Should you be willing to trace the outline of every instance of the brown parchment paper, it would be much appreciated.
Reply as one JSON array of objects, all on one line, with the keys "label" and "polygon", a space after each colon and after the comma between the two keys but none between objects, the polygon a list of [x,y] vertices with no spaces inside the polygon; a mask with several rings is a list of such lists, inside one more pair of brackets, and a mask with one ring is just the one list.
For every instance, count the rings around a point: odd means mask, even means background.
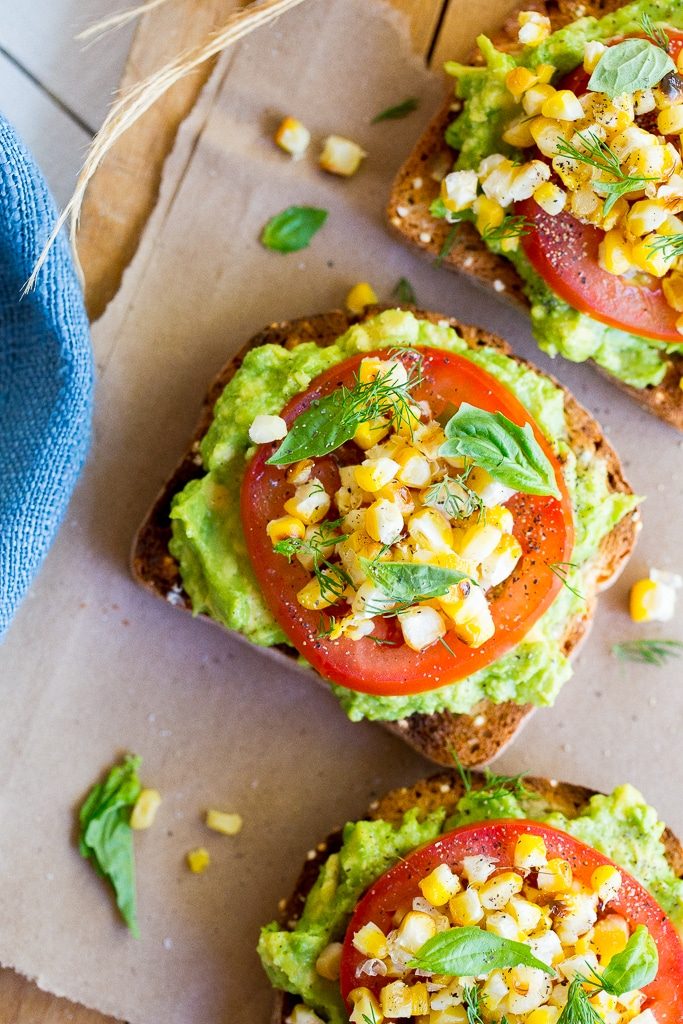
[{"label": "brown parchment paper", "polygon": [[[322,311],[340,304],[350,284],[366,278],[386,298],[401,275],[411,280],[421,304],[504,333],[519,351],[544,366],[521,314],[401,248],[386,234],[382,211],[391,176],[442,96],[443,86],[409,54],[404,28],[394,14],[364,0],[312,1],[224,57],[167,166],[162,198],[117,300],[93,330],[99,374],[95,440],[89,464],[56,543],[0,654],[0,962],[15,967],[51,990],[137,1024],[265,1022],[272,998],[254,952],[259,926],[276,915],[277,900],[290,890],[306,851],[332,828],[363,811],[375,794],[432,769],[377,726],[349,724],[328,692],[295,666],[275,669],[268,656],[205,622],[194,621],[135,587],[127,572],[127,557],[134,530],[190,435],[207,381],[253,332],[269,321]],[[605,423],[646,503],[644,532],[636,556],[621,581],[602,601],[598,622],[555,709],[539,712],[499,762],[501,770],[529,770],[606,789],[628,779],[643,789],[673,827],[683,832],[680,743],[683,697],[680,661],[659,670],[620,665],[608,653],[612,641],[642,635],[683,636],[680,617],[666,628],[637,629],[624,614],[628,585],[651,565],[680,569],[681,443],[673,432],[639,410],[587,367],[558,363],[552,367]],[[143,781],[161,789],[164,800],[154,828],[135,837],[142,939],[134,941],[121,925],[103,884],[75,851],[73,810],[96,777],[126,748],[143,755]],[[308,249],[288,256],[267,252],[256,241],[265,219],[293,202],[328,208],[329,220]],[[356,138],[370,153],[362,171],[349,182],[321,175],[314,164],[320,138],[332,130]],[[273,148],[270,131],[283,112],[301,116],[315,135],[311,158],[294,164]],[[209,805],[242,813],[245,824],[239,837],[223,838],[204,829],[201,816]],[[407,120],[370,126],[371,115],[413,94],[421,98],[420,111]],[[214,861],[205,876],[192,876],[184,865],[184,853],[197,845],[207,845]],[[468,33],[487,27],[470,5]]]}]

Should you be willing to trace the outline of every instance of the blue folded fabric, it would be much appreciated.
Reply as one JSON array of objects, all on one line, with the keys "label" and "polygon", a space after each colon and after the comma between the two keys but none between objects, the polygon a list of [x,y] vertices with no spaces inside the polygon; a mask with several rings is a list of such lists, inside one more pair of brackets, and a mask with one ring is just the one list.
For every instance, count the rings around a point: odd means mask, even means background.
[{"label": "blue folded fabric", "polygon": [[92,408],[93,370],[88,321],[79,284],[63,232],[50,253],[33,292],[21,299],[21,291],[57,218],[53,202],[37,166],[9,124],[0,115],[0,639],[48,549],[62,519],[88,449]]}]

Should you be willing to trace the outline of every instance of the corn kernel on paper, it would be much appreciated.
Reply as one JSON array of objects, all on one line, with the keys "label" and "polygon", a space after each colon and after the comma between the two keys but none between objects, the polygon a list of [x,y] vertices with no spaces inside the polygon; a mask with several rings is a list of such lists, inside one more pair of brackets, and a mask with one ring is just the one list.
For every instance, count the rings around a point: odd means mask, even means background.
[{"label": "corn kernel on paper", "polygon": [[[412,282],[420,304],[505,334],[520,353],[557,372],[604,424],[621,451],[636,489],[648,495],[643,536],[625,576],[603,600],[598,621],[554,710],[540,711],[499,761],[501,771],[531,771],[607,789],[627,779],[642,788],[672,826],[683,832],[683,807],[675,773],[680,766],[681,662],[656,670],[620,664],[609,654],[612,641],[643,635],[624,613],[629,585],[651,565],[674,570],[682,565],[677,515],[681,498],[681,451],[678,439],[584,366],[554,365],[537,353],[525,319],[488,295],[413,255],[389,237],[381,214],[393,173],[442,97],[443,82],[425,72],[409,51],[402,26],[390,11],[362,0],[320,0],[304,5],[224,57],[168,164],[161,201],[119,295],[94,331],[99,371],[96,438],[90,461],[55,547],[0,652],[0,961],[37,980],[42,987],[136,1024],[239,1023],[266,1020],[272,997],[254,952],[259,926],[276,915],[278,900],[290,891],[307,850],[343,820],[361,814],[377,793],[430,772],[430,767],[378,726],[349,724],[330,694],[294,665],[285,665],[205,622],[194,621],[139,589],[128,576],[127,561],[133,532],[192,433],[204,390],[216,370],[264,323],[337,307],[353,283],[366,279],[384,299],[401,276]],[[152,828],[135,834],[141,939],[135,942],[120,923],[105,885],[77,854],[73,831],[75,808],[102,771],[127,748],[143,757],[142,781],[164,797]],[[287,256],[264,251],[257,239],[267,218],[293,203],[328,208],[329,219],[307,250]],[[323,175],[314,164],[320,142],[330,131],[356,139],[369,154],[359,174],[348,181]],[[314,135],[310,156],[293,163],[273,145],[270,133],[286,112],[302,119]],[[371,126],[372,116],[409,96],[421,97],[420,109],[408,119]],[[243,816],[238,835],[219,835],[204,824],[209,807]],[[468,34],[492,24],[498,7],[491,3],[468,11]],[[212,862],[201,876],[189,872],[187,853],[205,846]],[[681,638],[682,606],[675,622],[652,633]]]}]

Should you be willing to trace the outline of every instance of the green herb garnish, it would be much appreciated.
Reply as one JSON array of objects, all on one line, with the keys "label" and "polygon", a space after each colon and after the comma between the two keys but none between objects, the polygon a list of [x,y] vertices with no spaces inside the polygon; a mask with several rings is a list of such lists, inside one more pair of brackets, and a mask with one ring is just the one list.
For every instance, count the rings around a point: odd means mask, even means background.
[{"label": "green herb garnish", "polygon": [[647,986],[655,979],[659,965],[658,951],[655,943],[647,928],[639,924],[633,932],[622,951],[614,955],[601,973],[591,968],[589,977],[581,976],[583,982],[614,996],[620,996]]},{"label": "green herb garnish", "polygon": [[533,225],[524,215],[506,215],[502,221],[498,226],[486,228],[482,235],[483,240],[487,242],[500,242],[504,240],[523,237],[527,235],[533,229]]},{"label": "green herb garnish", "polygon": [[291,560],[296,554],[301,553],[312,559],[314,575],[318,582],[322,599],[335,603],[343,596],[347,588],[352,585],[352,581],[340,563],[331,563],[328,555],[335,545],[347,539],[349,535],[339,535],[335,533],[341,520],[324,523],[307,539],[289,538],[278,542],[273,546],[273,550]]},{"label": "green herb garnish", "polygon": [[593,167],[613,177],[615,181],[593,181],[592,185],[596,192],[605,197],[603,214],[607,215],[619,198],[631,192],[641,190],[645,182],[656,180],[647,176],[628,175],[622,170],[619,158],[612,148],[592,131],[577,134],[586,150],[579,149],[569,140],[562,139],[558,141],[557,154]]},{"label": "green herb garnish", "polygon": [[328,215],[328,211],[308,206],[290,206],[272,218],[265,226],[261,235],[261,242],[266,248],[283,253],[288,253],[298,251],[308,246],[311,240],[324,224]]},{"label": "green herb garnish", "polygon": [[462,999],[467,1018],[467,1024],[485,1024],[481,1016],[479,1001],[479,993],[475,984],[470,986],[464,986]]},{"label": "green herb garnish", "polygon": [[396,299],[400,303],[415,305],[417,304],[416,294],[412,285],[405,277],[401,277],[391,292],[391,297]]},{"label": "green herb garnish", "polygon": [[452,519],[465,519],[477,513],[480,519],[485,518],[485,506],[481,497],[465,483],[473,467],[469,467],[465,472],[454,477],[447,476],[442,480],[431,485],[425,492],[423,496],[423,504],[439,509]]},{"label": "green herb garnish", "polygon": [[651,88],[659,83],[667,73],[676,70],[675,63],[659,42],[654,42],[648,39],[630,38],[607,48],[595,68],[588,83],[588,90],[607,94],[611,98],[624,94]]},{"label": "green herb garnish", "polygon": [[670,41],[666,32],[660,25],[655,25],[649,13],[645,12],[641,18],[641,25],[645,34],[653,45],[661,47],[667,53],[669,53]]},{"label": "green herb garnish", "polygon": [[580,978],[574,978],[569,987],[567,1001],[558,1020],[557,1024],[603,1024],[603,1018],[591,1004]]},{"label": "green herb garnish", "polygon": [[396,105],[386,108],[375,116],[370,123],[375,124],[383,121],[400,119],[404,118],[419,108],[419,100],[415,97],[410,97]]},{"label": "green herb garnish", "polygon": [[475,793],[480,802],[489,802],[498,800],[505,796],[511,795],[520,800],[527,798],[531,795],[529,790],[524,783],[524,772],[511,776],[499,775],[487,768],[483,768],[484,782],[483,786],[475,790],[473,786],[473,779],[471,770],[464,767],[454,749],[450,752],[463,785],[466,794]]},{"label": "green herb garnish", "polygon": [[551,975],[555,974],[554,969],[534,956],[529,946],[523,943],[501,937],[476,926],[466,926],[448,929],[433,936],[419,950],[414,960],[408,964],[408,968],[461,977],[469,977],[487,973],[493,970],[521,965],[533,967]]},{"label": "green herb garnish", "polygon": [[93,787],[79,810],[79,849],[82,856],[91,861],[98,874],[109,881],[115,892],[116,902],[121,914],[134,937],[139,938],[136,905],[135,868],[132,830],[129,823],[131,812],[142,789],[138,775],[141,758],[127,754],[122,763],[112,767],[103,782]]},{"label": "green herb garnish", "polygon": [[675,640],[645,639],[621,642],[612,645],[612,653],[621,660],[660,667],[666,663],[669,659],[683,656],[683,642]]},{"label": "green herb garnish", "polygon": [[660,252],[664,258],[672,260],[683,255],[683,233],[676,233],[671,235],[655,237],[648,245],[648,249],[653,252]]},{"label": "green herb garnish", "polygon": [[473,581],[465,574],[455,570],[429,564],[372,560],[361,557],[360,563],[367,576],[386,596],[387,605],[404,605],[408,606],[445,595],[453,585],[466,580],[475,585]]},{"label": "green herb garnish", "polygon": [[579,599],[585,600],[585,596],[568,582],[569,569],[578,569],[579,567],[576,563],[566,562],[558,562],[556,563],[546,563],[548,567],[560,580],[565,587]]},{"label": "green herb garnish", "polygon": [[462,456],[470,458],[489,473],[492,478],[518,491],[525,493],[560,497],[553,468],[534,435],[532,428],[528,423],[522,428],[500,413],[490,413],[463,402],[456,414],[445,425],[446,440],[439,450],[439,454],[447,457]]}]

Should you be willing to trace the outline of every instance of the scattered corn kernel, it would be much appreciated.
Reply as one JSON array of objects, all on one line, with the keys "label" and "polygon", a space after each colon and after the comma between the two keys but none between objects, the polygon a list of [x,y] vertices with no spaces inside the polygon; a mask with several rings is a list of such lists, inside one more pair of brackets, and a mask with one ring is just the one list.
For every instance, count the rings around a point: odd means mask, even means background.
[{"label": "scattered corn kernel", "polygon": [[616,867],[609,865],[604,865],[595,869],[591,876],[591,886],[596,893],[600,901],[604,904],[615,898],[621,888],[622,880],[621,874]]},{"label": "scattered corn kernel", "polygon": [[303,156],[310,143],[311,137],[309,130],[296,118],[287,115],[280,124],[275,135],[275,140],[278,146],[297,159]]},{"label": "scattered corn kernel", "polygon": [[544,211],[552,216],[559,214],[565,207],[567,199],[567,193],[553,182],[545,182],[537,187],[533,194],[533,198]]},{"label": "scattered corn kernel", "polygon": [[591,939],[591,945],[598,957],[601,964],[605,965],[612,957],[623,950],[630,936],[630,931],[627,923],[620,915],[612,914],[603,918],[595,924]]},{"label": "scattered corn kernel", "polygon": [[207,869],[210,864],[211,858],[208,850],[203,847],[199,847],[188,852],[186,857],[188,866],[191,872],[197,874],[203,873]]},{"label": "scattered corn kernel", "polygon": [[143,788],[140,793],[133,808],[129,821],[131,828],[135,830],[143,830],[149,828],[153,824],[156,814],[161,803],[161,796],[158,790],[150,788]]},{"label": "scattered corn kernel", "polygon": [[242,830],[243,824],[243,817],[238,813],[223,812],[213,809],[207,810],[205,822],[208,828],[219,833],[230,836],[236,835]]},{"label": "scattered corn kernel", "polygon": [[446,627],[443,618],[436,609],[426,605],[413,606],[402,612],[399,617],[399,623],[404,641],[408,647],[418,652],[423,650],[435,643],[446,634]]},{"label": "scattered corn kernel", "polygon": [[505,78],[506,87],[518,102],[523,94],[533,85],[538,82],[538,76],[524,67],[515,67],[508,72]]},{"label": "scattered corn kernel", "polygon": [[631,619],[635,622],[669,621],[673,618],[675,606],[676,592],[674,588],[650,578],[637,581],[631,588],[629,603]]},{"label": "scattered corn kernel", "polygon": [[563,121],[575,121],[583,118],[584,112],[578,97],[570,90],[565,89],[557,91],[544,102],[541,109],[542,117]]},{"label": "scattered corn kernel", "polygon": [[570,888],[572,883],[573,877],[571,866],[567,861],[560,858],[553,858],[547,862],[547,864],[538,870],[537,881],[538,888],[543,892],[560,893],[567,892]]},{"label": "scattered corn kernel", "polygon": [[546,844],[541,836],[530,834],[523,834],[516,840],[513,863],[515,867],[525,870],[534,870],[544,867],[547,862],[547,855]]},{"label": "scattered corn kernel", "polygon": [[319,160],[320,167],[327,172],[341,176],[348,177],[352,176],[356,173],[367,154],[358,144],[351,140],[337,135],[329,135],[325,141]]},{"label": "scattered corn kernel", "polygon": [[351,1024],[365,1024],[368,1020],[373,1021],[377,1024],[382,1024],[384,1017],[379,1004],[371,991],[363,986],[350,991],[348,997],[353,1009],[349,1017]]},{"label": "scattered corn kernel", "polygon": [[345,303],[348,310],[354,315],[360,315],[366,307],[377,303],[378,298],[374,290],[370,284],[366,282],[359,282],[351,288],[346,297]]},{"label": "scattered corn kernel", "polygon": [[469,888],[451,898],[449,902],[449,910],[454,924],[460,926],[473,925],[477,924],[482,920],[484,913],[477,890],[473,888]]},{"label": "scattered corn kernel", "polygon": [[441,198],[447,210],[456,213],[468,208],[474,201],[477,195],[478,179],[477,172],[473,170],[462,170],[452,172],[446,175],[441,184]]},{"label": "scattered corn kernel", "polygon": [[542,15],[535,11],[521,11],[518,15],[518,23],[520,27],[518,33],[518,39],[521,44],[527,46],[537,46],[547,38],[551,30],[551,26],[550,19],[546,16]]},{"label": "scattered corn kernel", "polygon": [[285,421],[281,416],[261,414],[255,417],[249,429],[249,437],[253,444],[264,444],[279,440],[285,437],[288,429]]}]

